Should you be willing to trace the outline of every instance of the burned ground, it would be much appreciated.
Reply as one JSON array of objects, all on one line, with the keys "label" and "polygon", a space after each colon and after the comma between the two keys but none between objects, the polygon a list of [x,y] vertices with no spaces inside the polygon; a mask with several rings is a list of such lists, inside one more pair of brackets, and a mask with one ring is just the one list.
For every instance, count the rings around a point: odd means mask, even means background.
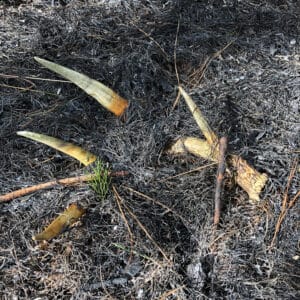
[{"label": "burned ground", "polygon": [[[17,136],[17,130],[30,130],[54,136],[83,146],[100,157],[114,170],[127,170],[131,175],[112,181],[121,198],[125,222],[112,190],[105,201],[100,201],[88,185],[54,188],[1,204],[0,227],[0,299],[270,299],[299,299],[299,201],[287,212],[274,246],[270,247],[290,171],[299,153],[299,84],[299,1],[56,1],[32,1],[0,1],[0,171],[1,194],[29,185],[84,173],[85,169],[72,159],[45,146]],[[244,157],[259,171],[267,173],[269,178],[259,203],[251,204],[244,192],[227,178],[223,198],[224,206],[220,228],[214,233],[212,225],[216,167],[210,166],[200,171],[172,178],[167,178],[209,163],[193,156],[170,157],[163,152],[168,142],[182,136],[200,136],[200,131],[183,101],[172,111],[178,86],[174,61],[174,48],[180,82],[201,109],[215,133],[229,136],[229,150]],[[131,103],[123,119],[117,119],[75,86],[42,67],[33,60],[34,56],[43,57],[86,74],[112,88]],[[42,248],[31,238],[74,201],[87,208],[87,213],[80,223]],[[210,63],[202,80],[200,70],[205,60],[231,42],[234,42]],[[288,192],[291,200],[299,190],[299,165]],[[137,218],[152,238],[147,237]],[[152,197],[147,198],[133,191]]]}]

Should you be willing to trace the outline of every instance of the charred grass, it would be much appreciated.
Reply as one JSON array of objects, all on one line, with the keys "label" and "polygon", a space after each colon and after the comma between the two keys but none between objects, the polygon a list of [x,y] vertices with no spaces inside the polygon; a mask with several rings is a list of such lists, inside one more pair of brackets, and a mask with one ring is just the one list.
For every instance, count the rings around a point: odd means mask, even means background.
[{"label": "charred grass", "polygon": [[[55,136],[81,145],[97,155],[114,170],[128,170],[131,176],[112,180],[120,198],[111,190],[101,203],[88,185],[53,189],[40,192],[0,205],[0,299],[294,299],[299,298],[299,201],[288,211],[274,245],[270,247],[291,167],[299,152],[299,84],[299,12],[296,1],[55,1],[28,1],[0,1],[0,179],[1,193],[45,181],[84,173],[83,167],[73,160],[49,148],[16,136],[17,130],[30,130]],[[168,157],[163,151],[169,140],[188,135],[198,136],[200,132],[182,100],[173,111],[178,85],[174,64],[174,48],[177,35],[176,62],[180,81],[202,110],[211,126],[219,135],[228,135],[230,150],[244,157],[260,171],[268,174],[269,179],[258,204],[250,204],[245,193],[227,178],[225,182],[224,205],[220,229],[213,231],[212,224],[216,166],[210,166],[200,171],[176,177],[172,176],[208,163],[192,156]],[[130,107],[123,119],[117,119],[79,89],[38,65],[32,56],[43,57],[84,73],[102,82],[130,101]],[[71,202],[78,202],[87,209],[87,214],[76,226],[42,247],[30,239]],[[232,45],[210,63],[202,79],[200,70],[205,60],[232,41]],[[299,166],[287,194],[292,198],[299,190]]]}]

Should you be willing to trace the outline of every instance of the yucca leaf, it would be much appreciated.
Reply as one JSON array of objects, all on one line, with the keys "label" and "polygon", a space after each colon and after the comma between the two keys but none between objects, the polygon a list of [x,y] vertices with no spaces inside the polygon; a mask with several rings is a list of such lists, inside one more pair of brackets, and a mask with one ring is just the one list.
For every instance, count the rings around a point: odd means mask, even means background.
[{"label": "yucca leaf", "polygon": [[63,141],[63,140],[42,134],[37,133],[28,131],[18,131],[17,134],[19,135],[33,140],[47,145],[68,155],[73,157],[78,160],[83,164],[86,166],[94,162],[97,158],[95,155],[84,149],[71,143]]},{"label": "yucca leaf", "polygon": [[179,90],[186,102],[193,116],[201,131],[207,140],[209,144],[215,144],[219,141],[216,135],[210,127],[207,122],[202,113],[190,96],[187,94],[183,88],[179,86]]},{"label": "yucca leaf", "polygon": [[128,106],[128,101],[121,97],[116,93],[112,90],[101,83],[81,73],[75,71],[68,68],[44,59],[38,57],[34,57],[34,59],[45,67],[56,73],[69,80],[85,91],[88,94],[98,101],[99,103],[107,109],[112,112],[117,116],[119,116],[123,114]]},{"label": "yucca leaf", "polygon": [[85,209],[79,207],[76,203],[72,203],[71,205],[67,207],[67,209],[55,219],[49,225],[44,231],[39,234],[35,235],[32,240],[42,241],[43,240],[49,240],[57,236],[74,223],[85,213]]}]

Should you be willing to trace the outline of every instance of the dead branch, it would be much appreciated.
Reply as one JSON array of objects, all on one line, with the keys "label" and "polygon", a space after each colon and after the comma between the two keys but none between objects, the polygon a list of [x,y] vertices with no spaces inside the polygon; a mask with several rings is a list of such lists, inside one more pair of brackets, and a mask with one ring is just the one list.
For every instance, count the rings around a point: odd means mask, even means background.
[{"label": "dead branch", "polygon": [[221,200],[221,195],[223,183],[224,175],[226,167],[225,162],[225,157],[227,146],[227,138],[223,136],[220,140],[219,147],[219,158],[217,174],[216,186],[215,195],[215,203],[214,220],[214,224],[215,226],[219,224],[220,218],[221,209],[222,205]]},{"label": "dead branch", "polygon": [[[66,178],[62,179],[58,179],[51,181],[20,189],[0,196],[0,203],[3,202],[7,202],[12,200],[26,195],[40,190],[52,187],[59,185],[69,185],[80,184],[84,182],[90,181],[93,177],[95,175],[91,174],[86,174],[88,175],[83,175],[79,176]],[[128,175],[128,171],[119,171],[117,172],[112,172],[111,171],[110,176],[115,177],[119,177]]]}]

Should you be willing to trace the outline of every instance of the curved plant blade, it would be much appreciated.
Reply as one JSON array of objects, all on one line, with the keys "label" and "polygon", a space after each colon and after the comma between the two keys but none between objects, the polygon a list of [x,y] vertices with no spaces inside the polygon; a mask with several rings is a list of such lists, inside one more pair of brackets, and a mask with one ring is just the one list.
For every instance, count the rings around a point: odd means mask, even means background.
[{"label": "curved plant blade", "polygon": [[217,144],[218,142],[218,138],[208,124],[202,113],[190,96],[187,94],[183,88],[179,86],[179,90],[186,102],[186,103],[190,110],[195,120],[201,131],[207,140],[209,144]]},{"label": "curved plant blade", "polygon": [[81,208],[77,204],[73,203],[61,214],[41,233],[36,235],[31,239],[39,241],[45,240],[49,240],[57,236],[74,223],[85,213],[85,209]]},{"label": "curved plant blade", "polygon": [[86,166],[94,162],[97,158],[95,155],[88,151],[82,148],[71,143],[66,142],[57,138],[56,138],[42,134],[37,133],[28,131],[18,131],[17,134],[19,135],[47,145],[68,155],[73,157],[78,160],[83,164]]},{"label": "curved plant blade", "polygon": [[115,114],[116,116],[120,116],[124,113],[128,106],[128,101],[121,97],[116,93],[112,90],[101,83],[83,74],[57,64],[38,57],[34,57],[34,59],[45,67],[56,73],[69,80],[85,91],[88,94],[98,101],[104,107]]}]

